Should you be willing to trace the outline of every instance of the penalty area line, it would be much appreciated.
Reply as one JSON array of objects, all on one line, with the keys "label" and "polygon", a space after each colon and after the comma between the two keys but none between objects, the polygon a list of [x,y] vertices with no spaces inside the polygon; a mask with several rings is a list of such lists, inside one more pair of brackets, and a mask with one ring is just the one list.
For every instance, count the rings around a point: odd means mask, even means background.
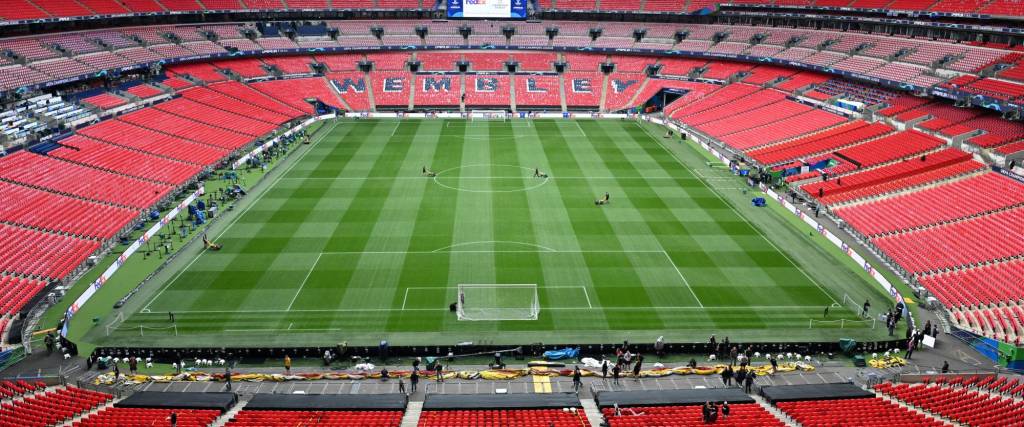
[{"label": "penalty area line", "polygon": [[319,253],[314,262],[301,283],[299,288],[296,292],[288,306],[287,310],[291,310],[291,309],[301,292],[308,280],[312,273],[315,269],[320,260],[323,255],[323,252]]},{"label": "penalty area line", "polygon": [[[784,251],[775,244],[772,240],[768,238],[760,228],[751,223],[749,219],[738,211],[732,203],[726,200],[718,190],[710,185],[706,180],[702,179],[700,181],[702,185],[716,195],[719,200],[727,205],[734,214],[741,218],[745,223],[756,231],[758,235],[780,254],[806,278],[833,302],[838,303],[839,301],[816,280],[809,275],[805,270]],[[672,158],[681,166],[687,169],[691,169],[670,149],[659,141],[652,132],[634,121],[634,125],[642,129],[646,134]]]}]

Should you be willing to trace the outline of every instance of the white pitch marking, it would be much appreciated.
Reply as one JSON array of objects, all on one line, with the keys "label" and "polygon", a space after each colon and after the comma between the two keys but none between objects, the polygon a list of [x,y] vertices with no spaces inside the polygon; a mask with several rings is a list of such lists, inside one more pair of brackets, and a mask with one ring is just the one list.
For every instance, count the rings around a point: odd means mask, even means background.
[{"label": "white pitch marking", "polygon": [[[312,145],[304,152],[284,171],[268,186],[263,191],[258,197],[254,200],[242,211],[237,214],[224,230],[221,231],[213,240],[217,240],[224,235],[236,224],[239,219],[243,216],[260,200],[272,189],[276,186],[278,182],[292,170],[309,153],[328,135],[332,133],[339,123],[335,121],[327,132],[323,133],[315,145]],[[142,308],[149,309],[152,303],[156,301],[161,295],[177,281],[180,276],[192,266],[200,257],[205,252],[205,248],[198,254],[181,270]]]},{"label": "white pitch marking", "polygon": [[685,285],[697,302],[699,306],[703,308],[704,306],[690,285],[688,281],[678,268],[674,263],[670,256],[667,252],[663,250],[662,252],[673,267],[679,276],[683,281]]},{"label": "white pitch marking", "polygon": [[541,249],[545,252],[560,252],[552,248],[537,244],[514,241],[491,240],[489,241],[475,241],[459,243],[447,246],[437,249],[431,252],[449,252],[448,249],[464,246],[479,244],[497,243],[514,244],[536,247],[536,248]]},{"label": "white pitch marking", "polygon": [[[704,186],[711,191],[738,216],[749,226],[757,231],[758,235],[785,258],[794,266],[821,291],[830,298],[833,302],[838,303],[838,301],[828,292],[799,265],[794,261],[772,241],[766,237],[760,229],[752,224],[746,217],[739,213],[731,203],[725,200],[723,196],[715,189],[709,185],[704,180],[699,180]],[[656,142],[664,150],[683,167],[689,169],[673,152],[666,147],[646,128],[635,122],[633,123],[646,132],[650,138]]]},{"label": "white pitch marking", "polygon": [[293,298],[288,306],[288,310],[290,310],[294,304],[309,278],[317,265],[323,254],[322,251],[316,258],[313,264],[309,270],[301,283],[299,288],[296,292]]},{"label": "white pitch marking", "polygon": [[588,308],[593,308],[593,306],[589,297],[589,294],[586,287],[585,286],[581,286],[579,287],[583,290],[586,300],[587,300]]},{"label": "white pitch marking", "polygon": [[[448,311],[447,307],[439,308],[349,308],[327,309],[308,309],[276,310],[272,309],[262,310],[211,310],[189,311],[175,311],[176,314],[228,314],[291,313],[339,313],[415,311],[417,312]],[[614,306],[588,307],[544,307],[543,310],[643,310],[647,309],[662,310],[731,310],[764,309],[790,310],[797,309],[816,309],[819,306],[791,305],[789,306],[708,306],[704,307],[694,306]],[[166,315],[162,313],[150,313],[158,315]]]}]

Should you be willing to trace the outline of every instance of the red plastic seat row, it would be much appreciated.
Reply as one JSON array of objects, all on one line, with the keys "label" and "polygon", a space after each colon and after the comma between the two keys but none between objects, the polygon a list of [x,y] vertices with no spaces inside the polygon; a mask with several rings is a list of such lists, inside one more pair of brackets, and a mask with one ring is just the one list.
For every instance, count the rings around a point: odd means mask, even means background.
[{"label": "red plastic seat row", "polygon": [[518,108],[529,107],[557,107],[561,105],[561,100],[559,88],[560,83],[558,77],[554,76],[516,76],[515,82],[516,88],[516,102]]},{"label": "red plastic seat row", "polygon": [[837,208],[834,212],[863,234],[868,236],[910,229],[972,216],[1017,205],[1024,204],[1024,185],[995,172],[985,174],[899,196],[843,208]]},{"label": "red plastic seat row", "polygon": [[214,410],[170,409],[136,408],[121,408],[109,407],[88,416],[81,420],[71,423],[75,427],[105,427],[109,426],[130,427],[170,426],[170,417],[172,412],[176,415],[177,427],[205,427],[211,425],[220,415],[220,411]]},{"label": "red plastic seat row", "polygon": [[[755,111],[764,106],[780,102],[785,99],[785,94],[779,91],[767,90],[762,90],[755,96],[744,97],[733,100],[728,100],[723,103],[696,113],[687,115],[678,113],[675,117],[692,126],[698,126],[724,119],[728,119],[749,111]],[[711,94],[706,98],[708,102],[720,96],[729,96],[733,94],[724,89]]]},{"label": "red plastic seat row", "polygon": [[925,415],[884,400],[880,398],[860,398],[856,399],[830,400],[818,400],[791,402],[778,402],[777,407],[802,425],[807,427],[830,426],[898,427],[943,426],[944,424]]},{"label": "red plastic seat row", "polygon": [[[381,71],[371,73],[368,80],[373,89],[376,106],[398,107],[404,109],[408,108],[410,99],[411,81],[411,74],[406,71]],[[474,93],[468,85],[467,88],[467,98],[469,93]],[[508,89],[506,85],[505,90],[507,100]],[[506,76],[505,80],[507,83],[508,79]]]},{"label": "red plastic seat row", "polygon": [[242,147],[251,141],[253,137],[196,121],[153,108],[148,108],[123,115],[118,119],[132,124],[179,137],[188,140],[232,150]]},{"label": "red plastic seat row", "polygon": [[88,167],[26,152],[19,152],[0,159],[0,178],[16,182],[25,185],[43,188],[56,192],[99,201],[142,209],[152,205],[171,191],[171,186],[149,182]]},{"label": "red plastic seat row", "polygon": [[286,427],[310,425],[334,427],[396,427],[400,425],[403,415],[403,411],[278,411],[244,410],[236,414],[226,425],[230,427]]},{"label": "red plastic seat row", "polygon": [[1004,396],[996,396],[985,392],[941,385],[903,384],[883,383],[875,386],[876,391],[887,394],[916,407],[968,425],[1003,426],[1019,425],[1021,419],[1024,419],[1024,403]]},{"label": "red plastic seat row", "polygon": [[750,151],[748,154],[754,159],[763,164],[774,165],[825,153],[829,151],[852,145],[864,140],[877,137],[893,131],[891,127],[882,123],[875,123],[871,124],[858,120],[818,133],[784,143]]},{"label": "red plastic seat row", "polygon": [[19,380],[15,381],[9,380],[0,381],[0,397],[7,398],[25,395],[36,391],[45,389],[46,385],[41,382],[32,383],[24,380]]},{"label": "red plastic seat row", "polygon": [[837,151],[837,155],[846,159],[851,159],[858,163],[861,168],[879,165],[900,159],[918,155],[942,146],[944,141],[926,134],[915,131],[904,131],[849,148]]},{"label": "red plastic seat row", "polygon": [[469,427],[492,426],[525,427],[589,427],[590,425],[581,408],[574,412],[557,409],[513,410],[451,410],[447,411],[437,410],[421,412],[419,427]]},{"label": "red plastic seat row", "polygon": [[100,242],[0,224],[0,232],[4,237],[0,244],[0,273],[31,276],[40,278],[55,279],[63,278],[84,262],[86,258],[95,252],[100,248]]},{"label": "red plastic seat row", "polygon": [[[746,150],[772,144],[829,128],[847,121],[842,117],[830,112],[818,109],[810,109],[794,114],[792,113],[803,109],[787,109],[777,112],[779,118],[762,125],[719,137],[721,141],[737,149]],[[787,106],[797,103],[785,101]]]},{"label": "red plastic seat row", "polygon": [[976,267],[937,273],[918,277],[919,282],[933,293],[944,304],[951,307],[961,306],[970,307],[987,307],[1009,302],[1024,304],[1024,290],[1019,285],[1020,277],[1024,277],[1024,260],[1017,259],[1004,262],[999,262]]},{"label": "red plastic seat row", "polygon": [[201,171],[201,166],[169,159],[105,143],[81,135],[74,135],[59,142],[63,147],[50,151],[50,156],[129,176],[141,178],[176,186],[183,183]]},{"label": "red plastic seat row", "polygon": [[0,405],[0,425],[8,426],[43,427],[57,424],[112,400],[112,395],[71,387],[62,389],[49,390],[39,394],[27,397],[22,400]]},{"label": "red plastic seat row", "polygon": [[[246,84],[231,81],[208,86],[207,88],[243,102],[247,104],[251,104],[276,113],[289,119],[299,117],[305,114],[303,111],[271,97]],[[194,94],[189,95],[200,99],[206,92],[201,89],[196,89]]]},{"label": "red plastic seat row", "polygon": [[[675,119],[681,119],[688,116],[726,104],[730,102],[741,98],[748,97],[761,90],[759,87],[745,84],[731,84],[714,91],[699,99],[679,106],[671,109],[667,106],[664,113]],[[772,96],[773,91],[765,91],[766,96]]]},{"label": "red plastic seat row", "polygon": [[116,145],[190,163],[207,166],[215,163],[227,155],[229,151],[225,148],[202,144],[134,125],[120,120],[107,120],[79,130],[78,134],[94,139]]},{"label": "red plastic seat row", "polygon": [[0,221],[16,224],[28,227],[83,236],[106,239],[111,238],[127,224],[141,213],[137,210],[129,209],[65,196],[25,186],[0,181],[0,198],[4,201],[0,206]]},{"label": "red plastic seat row", "polygon": [[[654,426],[677,427],[699,426],[708,425],[703,422],[701,405],[680,406],[634,407],[620,408],[620,415],[616,416],[614,408],[603,408],[602,412],[610,427],[637,427]],[[778,419],[757,403],[729,404],[730,413],[727,417],[720,415],[714,425],[735,426],[782,426],[786,424]]]},{"label": "red plastic seat row", "polygon": [[[313,97],[326,104],[344,110],[345,108],[323,78],[312,77],[295,79],[258,82],[250,84],[251,87],[265,94],[270,97],[310,115],[314,114],[314,107],[305,100]],[[364,110],[369,110],[369,104],[366,99]],[[350,102],[349,104],[354,109],[359,109]],[[365,99],[365,90],[360,95]]]},{"label": "red plastic seat row", "polygon": [[[900,172],[880,181],[848,191],[835,192],[837,187],[833,187],[831,193],[827,189],[824,197],[818,199],[828,205],[862,199],[903,190],[917,186],[935,183],[956,177],[975,173],[988,169],[984,164],[974,161],[969,156],[944,166],[929,167],[919,170]],[[894,168],[899,166],[906,167],[905,163],[913,162],[913,159],[860,173],[844,176],[844,188],[847,179],[857,177],[862,174],[870,174],[874,177],[876,170],[880,174],[889,172],[882,169]],[[831,180],[823,183],[813,183],[804,186],[806,191],[814,197],[817,197],[816,185],[823,184],[833,185]],[[808,192],[808,188],[814,189]]]},{"label": "red plastic seat row", "polygon": [[993,261],[1005,260],[1024,253],[1024,208],[1015,208],[966,220],[914,231],[875,238],[871,241],[909,272],[914,273],[936,272],[958,266],[974,266]]},{"label": "red plastic seat row", "polygon": [[[264,108],[267,103],[261,101],[268,101],[250,92],[249,100],[260,102],[260,105],[255,104],[231,97],[209,87],[201,87],[183,93],[184,98],[221,110],[269,123],[279,125],[283,124],[301,115],[301,112],[291,109],[287,109],[279,103],[269,106],[277,109]],[[241,84],[229,81],[228,85],[241,85]],[[282,110],[288,111],[286,113],[278,112]]]},{"label": "red plastic seat row", "polygon": [[81,100],[84,103],[89,104],[105,110],[127,104],[127,100],[112,94],[106,93],[95,95]]},{"label": "red plastic seat row", "polygon": [[842,180],[831,179],[824,181],[808,183],[801,187],[814,197],[818,197],[819,191],[826,197],[841,195],[864,187],[892,181],[896,179],[926,172],[953,164],[970,161],[971,155],[952,148],[946,148],[923,158],[911,158],[885,166],[843,176]]},{"label": "red plastic seat row", "polygon": [[166,102],[158,104],[153,108],[181,117],[195,121],[252,137],[260,136],[274,130],[277,126],[272,123],[233,113],[184,98],[179,98]]},{"label": "red plastic seat row", "polygon": [[[0,317],[4,314],[13,314],[18,312],[39,292],[46,286],[46,282],[27,278],[0,275]],[[4,396],[4,392],[2,387],[0,387],[0,397]],[[0,328],[0,335],[2,335],[3,328]]]}]

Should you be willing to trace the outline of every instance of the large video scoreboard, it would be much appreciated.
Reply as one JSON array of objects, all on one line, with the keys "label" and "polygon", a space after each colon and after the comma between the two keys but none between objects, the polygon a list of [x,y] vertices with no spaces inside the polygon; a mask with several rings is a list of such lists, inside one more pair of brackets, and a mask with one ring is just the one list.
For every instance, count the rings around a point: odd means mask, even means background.
[{"label": "large video scoreboard", "polygon": [[517,19],[527,19],[527,0],[447,0],[447,13],[449,18],[461,19],[466,18]]}]

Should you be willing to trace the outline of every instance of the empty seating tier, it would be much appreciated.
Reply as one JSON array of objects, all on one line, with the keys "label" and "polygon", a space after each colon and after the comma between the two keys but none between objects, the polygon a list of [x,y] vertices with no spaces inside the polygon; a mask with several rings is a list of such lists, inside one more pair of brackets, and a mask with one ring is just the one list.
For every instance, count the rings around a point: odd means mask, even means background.
[{"label": "empty seating tier", "polygon": [[874,387],[877,391],[887,394],[911,405],[967,425],[978,426],[1006,426],[1019,425],[1019,421],[1024,419],[1024,403],[1008,397],[997,396],[981,391],[941,385],[916,385],[883,383]]},{"label": "empty seating tier", "polygon": [[180,185],[201,171],[201,166],[156,156],[126,148],[104,143],[84,136],[75,135],[60,141],[62,147],[49,152],[50,156],[116,173],[158,182],[170,185]]},{"label": "empty seating tier", "polygon": [[229,427],[286,427],[312,425],[334,426],[341,427],[397,427],[401,422],[403,413],[399,411],[301,411],[243,410],[238,413],[225,425]]},{"label": "empty seating tier", "polygon": [[49,390],[13,402],[0,404],[0,426],[42,427],[56,425],[79,414],[90,410],[111,400],[113,396],[106,394],[72,387]]},{"label": "empty seating tier", "polygon": [[991,172],[977,176],[907,194],[843,208],[836,208],[834,212],[863,234],[871,235],[911,229],[924,226],[951,221],[1005,208],[1024,204],[1024,185],[995,172]]},{"label": "empty seating tier", "polygon": [[0,221],[38,229],[96,238],[111,238],[127,224],[139,215],[139,211],[79,199],[6,182],[0,181],[0,199],[5,200],[0,206]]},{"label": "empty seating tier", "polygon": [[26,152],[19,152],[4,158],[0,170],[0,178],[25,185],[46,189],[54,192],[72,195],[79,197],[141,209],[151,206],[170,192],[172,187],[162,184],[153,183],[84,166]]},{"label": "empty seating tier", "polygon": [[101,141],[158,155],[160,156],[200,165],[211,165],[227,155],[229,151],[225,148],[189,141],[176,136],[162,133],[118,120],[107,120],[80,130],[79,134]]},{"label": "empty seating tier", "polygon": [[[633,407],[620,409],[620,415],[616,416],[614,408],[604,408],[602,412],[610,427],[633,427],[654,426],[677,427],[698,426],[709,425],[703,421],[702,406],[698,405],[681,406]],[[760,405],[755,403],[729,404],[730,414],[726,416],[720,416],[713,425],[736,426],[782,426],[786,424],[775,417]]]},{"label": "empty seating tier", "polygon": [[73,423],[74,427],[106,427],[110,426],[127,427],[145,427],[170,425],[171,412],[175,414],[177,422],[176,426],[183,427],[205,427],[211,425],[216,418],[220,416],[220,411],[214,410],[168,409],[138,408],[122,408],[108,407],[79,421]]},{"label": "empty seating tier", "polygon": [[832,400],[819,400],[792,402],[778,402],[777,407],[802,425],[808,427],[819,427],[840,425],[874,427],[900,427],[943,426],[943,423],[916,412],[880,398],[860,398],[856,399]]},{"label": "empty seating tier", "polygon": [[590,427],[582,410],[574,411],[564,411],[560,409],[538,409],[534,410],[461,410],[439,411],[425,411],[420,414],[419,427],[469,427],[493,425],[508,426],[535,426],[558,427]]}]

